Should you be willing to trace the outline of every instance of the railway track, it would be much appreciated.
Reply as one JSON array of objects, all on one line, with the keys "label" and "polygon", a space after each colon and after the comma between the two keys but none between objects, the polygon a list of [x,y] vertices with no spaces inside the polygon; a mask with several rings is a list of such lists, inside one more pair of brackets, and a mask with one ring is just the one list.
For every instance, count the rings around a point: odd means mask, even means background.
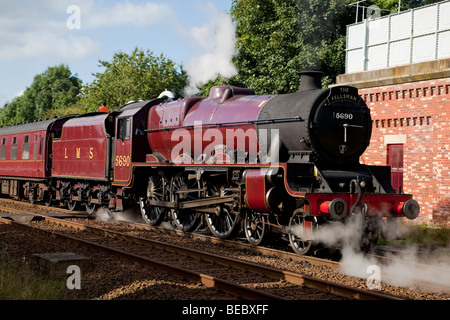
[{"label": "railway track", "polygon": [[[223,240],[210,236],[192,233],[185,233],[177,230],[173,230],[136,223],[129,223],[120,221],[120,223],[108,224],[107,228],[123,231],[128,229],[137,230],[142,230],[141,232],[133,231],[133,233],[137,233],[144,237],[159,235],[165,235],[157,238],[164,238],[164,241],[169,240],[173,243],[178,243],[171,240],[177,238],[184,239],[187,237],[193,240],[192,242],[200,241],[206,243],[218,244],[222,247],[228,247],[263,256],[273,256],[285,260],[289,260],[297,262],[301,265],[304,263],[316,266],[324,266],[333,270],[338,270],[340,266],[339,262],[308,256],[303,256],[288,252],[264,247],[257,247],[244,243],[228,240]],[[449,292],[450,288],[446,288],[442,283],[433,283],[427,280],[426,282],[415,279],[415,283],[420,287],[435,290],[435,292]],[[322,291],[331,292],[337,289],[330,289],[328,282],[322,285],[307,283],[309,280],[307,276],[303,276],[302,280],[295,280],[294,284],[306,287],[317,288]],[[280,281],[290,283],[291,280],[286,280],[287,275],[273,273],[270,277],[276,280],[271,282],[274,287],[276,281]],[[64,214],[59,212],[58,217],[82,217],[87,215],[76,213],[63,209]],[[379,259],[381,265],[389,263],[387,258],[378,256],[373,258]],[[359,293],[354,294],[344,293],[343,297],[358,298]],[[127,243],[136,242],[139,237],[135,237],[135,239],[130,239],[126,240]],[[206,252],[202,251],[197,253],[197,255],[205,256]],[[115,237],[125,237],[119,231]],[[148,247],[150,240],[146,239],[144,245]],[[187,253],[187,249],[182,249],[183,253]],[[16,210],[17,214],[24,211]],[[392,290],[382,290],[389,293]],[[407,298],[409,295],[400,294]],[[52,218],[44,217],[48,221]],[[180,241],[184,246],[185,241]],[[214,256],[210,259],[217,260]],[[363,295],[363,299],[369,299]],[[396,296],[398,292],[394,289]],[[371,293],[377,293],[372,291],[367,291]],[[82,229],[87,229],[87,227],[82,227]],[[147,230],[152,231],[147,234]],[[40,215],[32,215],[36,217]],[[63,223],[59,220],[59,224]],[[101,233],[106,231],[98,231]],[[53,215],[58,215],[54,212]],[[302,266],[302,273],[304,271]]]},{"label": "railway track", "polygon": [[[183,248],[159,241],[151,240],[86,225],[75,222],[42,215],[34,215],[43,221],[31,223],[40,229],[54,229],[56,224],[62,227],[57,231],[50,231],[53,236],[60,237],[85,245],[144,264],[170,271],[194,281],[200,281],[206,286],[216,287],[224,291],[230,292],[246,299],[269,299],[273,300],[296,299],[308,299],[308,296],[317,299],[322,295],[326,300],[341,297],[355,299],[398,299],[398,298],[374,292],[346,286],[290,272],[279,270],[204,252],[187,248]],[[2,218],[0,222],[19,224]],[[19,223],[22,227],[29,228],[30,224]]]},{"label": "railway track", "polygon": [[[208,235],[192,232],[187,233],[180,230],[166,228],[161,226],[151,226],[147,224],[135,222],[130,223],[126,221],[114,221],[140,230],[148,230],[175,236],[179,236],[214,244],[219,244],[226,247],[245,250],[267,256],[271,256],[292,261],[309,263],[313,265],[322,266],[326,266],[333,270],[339,270],[339,263],[336,261],[328,259],[324,259],[313,256],[301,255],[285,250],[281,250],[263,246],[254,246],[247,243],[233,240],[220,239],[216,237]],[[93,217],[92,215],[84,214],[81,212],[76,212],[61,208],[47,209],[50,207],[38,206],[41,208],[46,209],[50,216],[59,217],[73,218]],[[7,207],[2,207],[0,204],[0,212],[11,212],[11,218],[21,220],[23,219],[17,218],[21,213],[24,220],[30,220],[33,215],[25,213],[28,210],[20,210]],[[29,206],[32,207],[36,206],[28,203],[20,202],[19,203],[25,207]],[[18,202],[10,199],[2,199],[2,201],[6,201],[13,204]],[[6,214],[1,215],[5,217],[8,215]]]},{"label": "railway track", "polygon": [[[315,256],[301,255],[281,249],[276,249],[263,246],[254,246],[247,243],[233,240],[229,240],[219,239],[213,236],[195,233],[186,233],[179,230],[165,228],[158,226],[150,226],[146,224],[121,222],[121,223],[137,229],[155,231],[174,236],[187,237],[191,239],[205,242],[256,253],[265,256],[269,256],[301,263],[307,263],[316,266],[324,266],[336,271],[340,270],[342,266],[337,260],[326,258],[320,258]],[[377,261],[382,268],[381,279],[391,279],[395,277],[393,271],[397,271],[401,264],[409,270],[413,269],[420,270],[427,270],[427,274],[444,274],[448,273],[448,268],[427,265],[412,261],[398,260],[396,255],[388,254],[393,250],[380,247],[376,253],[368,253],[364,255],[368,260]],[[406,276],[404,271],[402,275],[403,282],[413,284],[416,286],[430,291],[450,293],[450,287],[448,284],[433,280],[431,275],[428,280],[423,277]],[[333,253],[334,256],[340,257],[341,253]],[[397,248],[399,256],[403,252]],[[398,268],[390,267],[393,265],[398,266]],[[333,251],[339,251],[338,248]]]}]

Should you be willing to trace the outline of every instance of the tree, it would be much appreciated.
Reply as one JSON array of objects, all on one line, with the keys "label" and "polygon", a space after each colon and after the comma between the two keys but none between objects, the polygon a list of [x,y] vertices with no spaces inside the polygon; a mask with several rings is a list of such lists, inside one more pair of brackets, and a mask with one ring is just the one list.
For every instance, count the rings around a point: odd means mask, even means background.
[{"label": "tree", "polygon": [[[375,5],[382,9],[390,11],[390,13],[394,13],[398,12],[399,0],[369,0],[361,4],[365,6],[371,5]],[[443,0],[400,0],[400,7],[401,11],[407,10],[420,7],[429,4],[437,3]],[[351,3],[356,1],[347,1]]]},{"label": "tree", "polygon": [[16,123],[21,123],[27,121],[31,121],[45,117],[49,112],[49,110],[66,108],[72,105],[78,101],[81,85],[81,80],[76,76],[71,74],[69,67],[62,64],[58,66],[50,67],[44,72],[35,76],[30,87],[25,90],[23,95],[15,98],[0,111],[0,124],[4,126]]},{"label": "tree", "polygon": [[114,110],[119,108],[131,100],[146,99],[152,99],[157,97],[163,91],[167,89],[172,91],[179,95],[187,82],[187,77],[183,69],[162,55],[155,57],[152,52],[148,50],[145,52],[136,47],[130,55],[123,52],[119,52],[114,55],[112,61],[99,61],[99,66],[104,67],[104,72],[94,74],[96,79],[90,84],[83,87],[83,97],[79,104],[86,106],[86,110],[95,111],[102,101],[106,101],[110,109]]},{"label": "tree", "polygon": [[234,61],[239,73],[235,80],[254,89],[259,93],[284,93],[296,91],[299,85],[300,79],[298,72],[303,69],[312,68],[321,69],[326,72],[331,79],[343,72],[345,59],[345,39],[342,33],[346,26],[341,23],[350,16],[348,9],[343,1],[297,0],[235,0],[232,5],[231,13],[237,24],[237,42],[238,54]]},{"label": "tree", "polygon": [[[237,45],[238,53],[233,61],[238,70],[238,75],[230,80],[229,83],[252,88],[261,94],[285,93],[295,91],[299,88],[300,79],[298,72],[304,69],[312,68],[324,71],[327,76],[322,80],[323,86],[335,81],[336,76],[345,72],[346,26],[355,22],[356,11],[354,6],[349,6],[354,0],[233,0],[231,14],[237,26]],[[382,15],[397,12],[398,6],[398,0],[368,0],[359,5],[367,7],[375,5],[382,9]],[[414,8],[436,2],[440,0],[401,0],[401,10]]]}]

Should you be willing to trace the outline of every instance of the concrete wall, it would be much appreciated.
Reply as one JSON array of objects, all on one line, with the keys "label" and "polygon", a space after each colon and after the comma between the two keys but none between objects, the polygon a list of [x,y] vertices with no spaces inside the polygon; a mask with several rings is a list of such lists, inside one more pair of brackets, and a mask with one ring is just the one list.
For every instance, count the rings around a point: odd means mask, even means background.
[{"label": "concrete wall", "polygon": [[376,10],[366,19],[362,22],[347,26],[346,61],[346,72],[348,73],[371,70],[445,58],[450,57],[450,2],[448,0],[418,8],[380,17]]}]

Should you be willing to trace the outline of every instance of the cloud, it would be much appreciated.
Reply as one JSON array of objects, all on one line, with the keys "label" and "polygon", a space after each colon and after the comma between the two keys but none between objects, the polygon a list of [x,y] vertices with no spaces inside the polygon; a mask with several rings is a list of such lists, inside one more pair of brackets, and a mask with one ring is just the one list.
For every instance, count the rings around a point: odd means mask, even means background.
[{"label": "cloud", "polygon": [[0,13],[0,40],[2,44],[0,48],[0,61],[7,61],[40,58],[51,58],[70,61],[83,58],[98,51],[99,45],[88,36],[78,34],[72,31],[67,28],[66,21],[69,16],[61,2],[47,1],[15,1],[2,4],[2,10]]},{"label": "cloud", "polygon": [[133,4],[129,2],[119,3],[110,8],[102,8],[98,7],[93,10],[92,6],[85,6],[89,11],[82,10],[85,23],[83,23],[83,27],[90,28],[107,27],[126,26],[145,27],[155,25],[171,18],[175,14],[169,5],[149,2],[141,4]]},{"label": "cloud", "polygon": [[40,58],[54,58],[62,60],[75,60],[84,58],[99,50],[99,45],[90,38],[86,36],[62,35],[42,30],[28,30],[21,33],[16,33],[14,41],[5,41],[0,48],[0,60],[14,60]]},{"label": "cloud", "polygon": [[[140,4],[133,4],[129,2],[117,3],[110,7],[108,2],[95,2],[91,0],[74,0],[53,1],[49,0],[37,1],[18,0],[2,3],[0,17],[0,61],[7,61],[38,58],[51,58],[66,61],[79,60],[99,53],[101,49],[100,41],[95,40],[93,29],[127,26],[132,26],[140,28],[151,26],[166,20],[174,13],[168,5],[149,2]],[[70,27],[75,24],[76,28]],[[74,7],[77,11],[72,10]]]},{"label": "cloud", "polygon": [[26,90],[20,90],[20,91],[16,93],[14,97],[19,97],[23,95],[25,91]]}]

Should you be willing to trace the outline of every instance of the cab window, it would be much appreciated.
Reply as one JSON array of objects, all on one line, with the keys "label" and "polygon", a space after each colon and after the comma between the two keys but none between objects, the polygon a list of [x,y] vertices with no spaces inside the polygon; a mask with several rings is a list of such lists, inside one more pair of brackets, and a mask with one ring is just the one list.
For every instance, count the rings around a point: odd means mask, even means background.
[{"label": "cab window", "polygon": [[118,120],[117,139],[120,140],[128,140],[130,139],[131,123],[131,118],[129,117],[127,118],[119,118]]}]

